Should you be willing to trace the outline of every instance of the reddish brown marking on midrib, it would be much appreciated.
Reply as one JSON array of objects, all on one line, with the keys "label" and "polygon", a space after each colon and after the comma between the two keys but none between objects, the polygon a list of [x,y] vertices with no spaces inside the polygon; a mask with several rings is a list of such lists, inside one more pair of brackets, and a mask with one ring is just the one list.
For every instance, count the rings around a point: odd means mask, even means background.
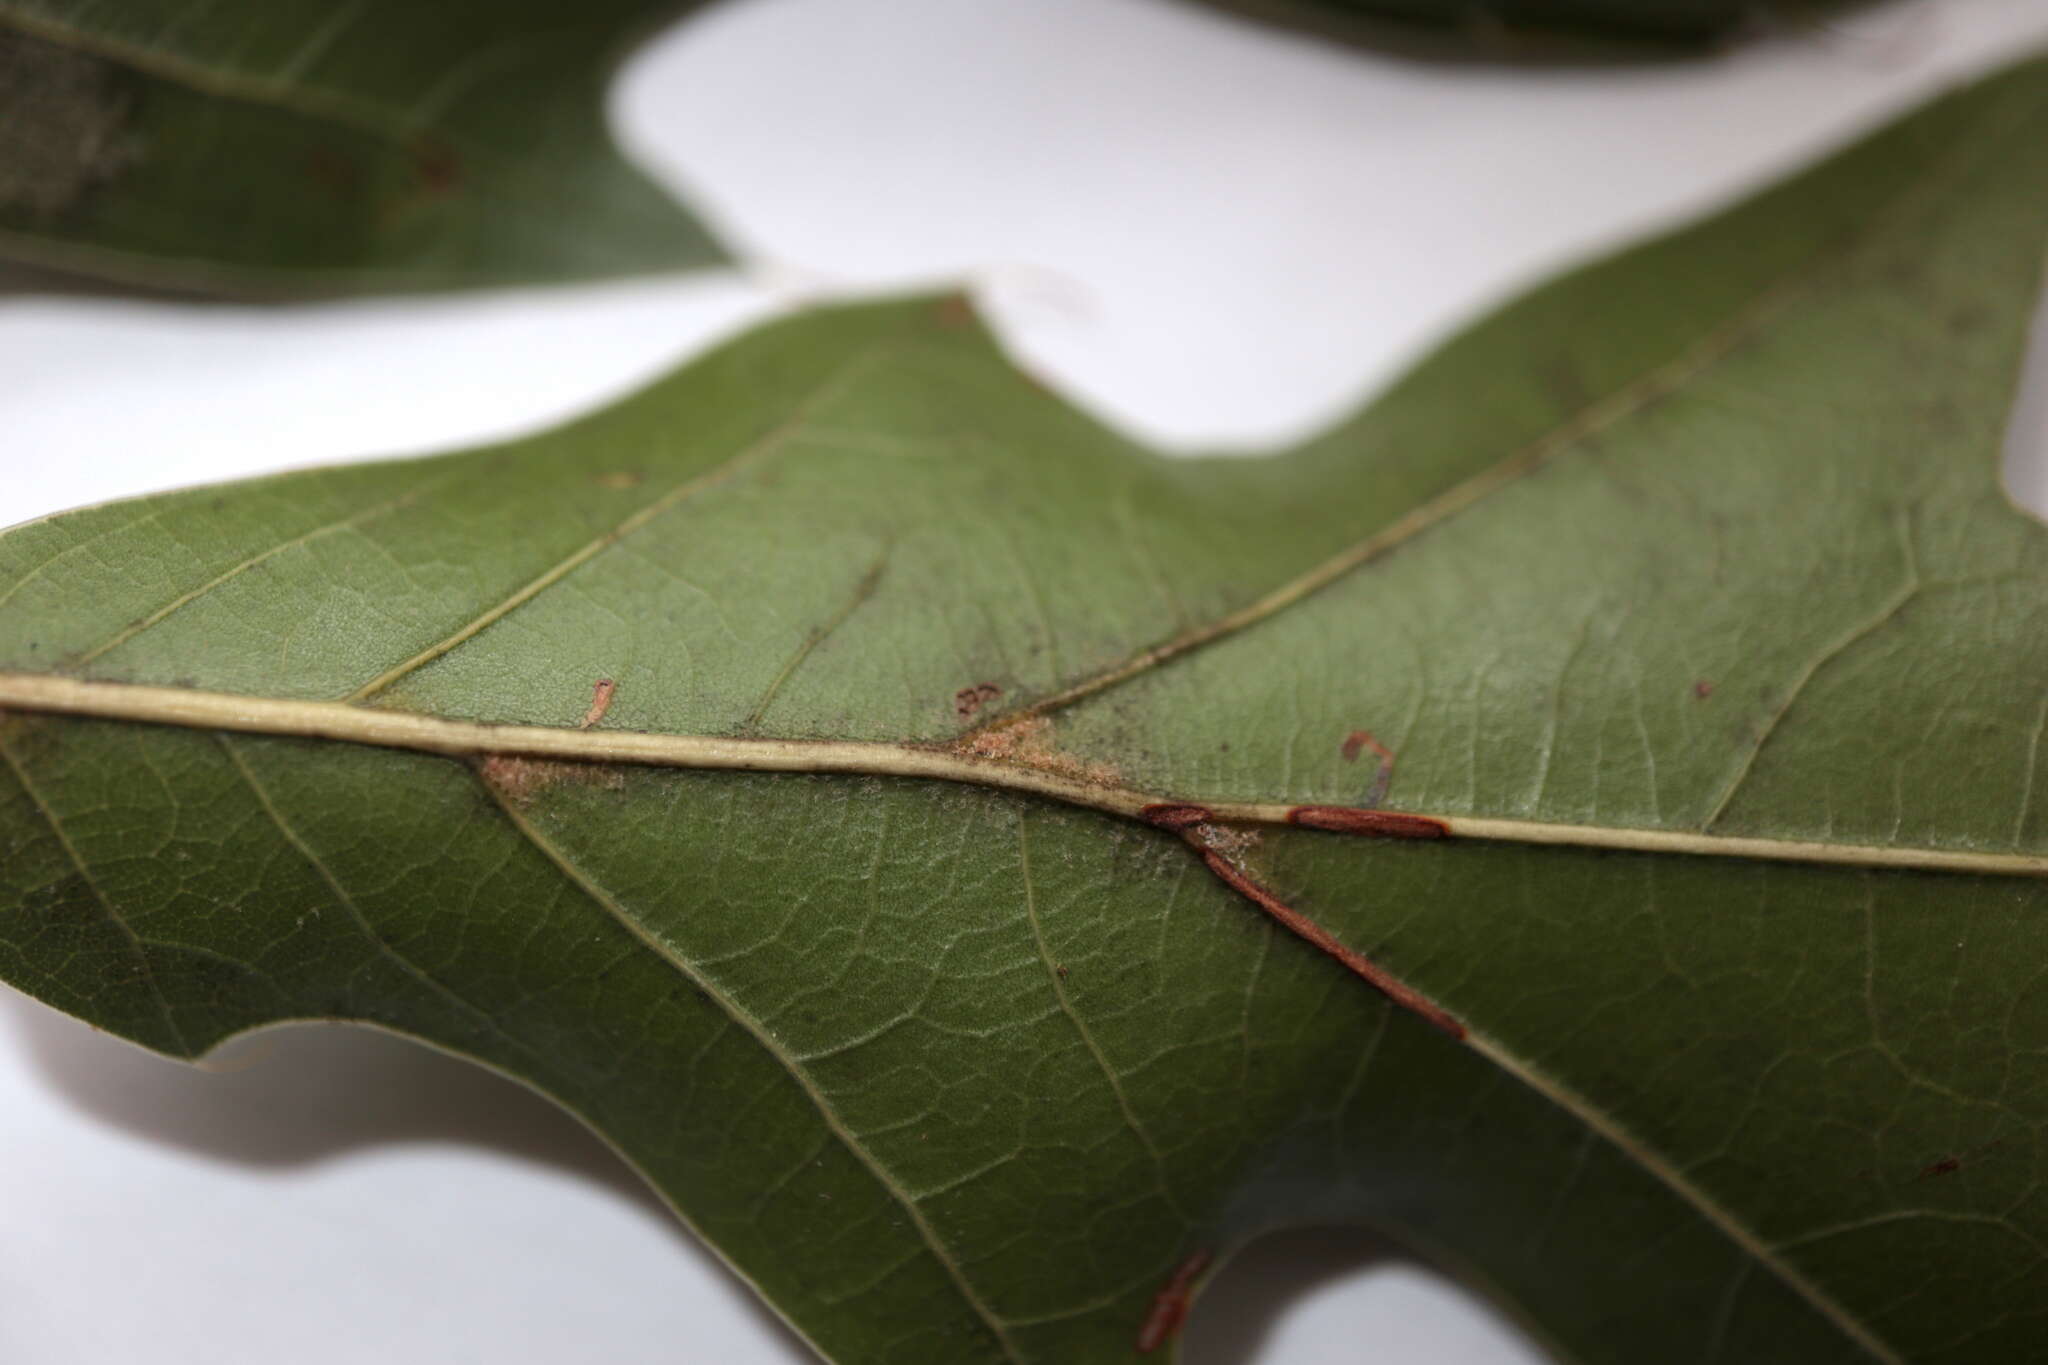
[{"label": "reddish brown marking on midrib", "polygon": [[1444,821],[1432,817],[1350,807],[1309,805],[1293,807],[1287,814],[1288,822],[1299,826],[1337,833],[1416,839],[1450,838],[1450,829]]},{"label": "reddish brown marking on midrib", "polygon": [[1155,803],[1143,807],[1138,813],[1140,818],[1159,828],[1177,831],[1184,830],[1196,825],[1213,821],[1214,815],[1206,806],[1190,803]]},{"label": "reddish brown marking on midrib", "polygon": [[1239,870],[1224,856],[1213,850],[1204,850],[1202,857],[1213,873],[1298,936],[1327,953],[1400,1006],[1414,1012],[1455,1040],[1463,1041],[1467,1034],[1463,1025],[1434,1002],[1396,978],[1364,956],[1343,945],[1321,925],[1291,907]]},{"label": "reddish brown marking on midrib", "polygon": [[1175,1270],[1165,1286],[1156,1294],[1136,1342],[1136,1350],[1141,1354],[1148,1354],[1163,1345],[1175,1335],[1184,1321],[1190,1306],[1189,1291],[1194,1281],[1210,1264],[1212,1256],[1208,1250],[1200,1250],[1187,1257]]}]

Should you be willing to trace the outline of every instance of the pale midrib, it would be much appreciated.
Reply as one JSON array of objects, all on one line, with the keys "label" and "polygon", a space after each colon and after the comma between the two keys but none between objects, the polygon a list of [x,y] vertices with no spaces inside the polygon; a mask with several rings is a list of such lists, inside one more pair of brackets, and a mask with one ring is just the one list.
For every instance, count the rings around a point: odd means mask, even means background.
[{"label": "pale midrib", "polygon": [[753,1014],[658,935],[652,932],[541,833],[514,805],[485,783],[500,811],[529,844],[596,905],[707,996],[787,1072],[836,1139],[904,1211],[928,1249],[1009,1360],[1021,1362],[1025,1359],[1004,1322],[983,1298],[915,1200],[848,1127],[798,1059]]},{"label": "pale midrib", "polygon": [[[1102,783],[1054,769],[978,755],[959,748],[894,742],[773,739],[478,723],[329,701],[282,699],[34,674],[0,673],[0,708],[191,728],[328,740],[472,759],[503,754],[561,761],[739,772],[832,774],[938,780],[1024,793],[1141,820],[1149,806],[1199,804],[1212,822],[1290,826],[1301,804],[1215,800]],[[2007,876],[2048,876],[2048,855],[1715,835],[1700,832],[1403,811],[1440,825],[1448,837],[1514,843],[1853,867]]]},{"label": "pale midrib", "polygon": [[[1176,803],[1166,797],[942,748],[869,742],[744,739],[474,723],[318,701],[298,701],[0,672],[0,713],[10,708],[160,725],[349,742],[470,759],[505,753],[553,760],[729,771],[826,773],[944,780],[1019,792],[1142,820],[1147,806]],[[1630,851],[1998,875],[2048,875],[2048,857],[1813,843],[1455,816],[1440,818],[1449,836]],[[1884,1365],[1896,1365],[1898,1357],[1868,1329],[1663,1158],[1642,1144],[1606,1113],[1496,1040],[1471,1032],[1466,1040],[1484,1056],[1576,1116],[1690,1203],[1757,1263],[1767,1267]],[[486,782],[484,787],[536,849],[629,930],[702,988],[784,1065],[833,1133],[902,1205],[966,1299],[1015,1359],[1006,1321],[991,1312],[915,1205],[839,1120],[811,1080],[765,1028],[618,905],[538,833],[518,810]],[[1297,807],[1264,803],[1202,802],[1215,821],[1284,824]]]}]

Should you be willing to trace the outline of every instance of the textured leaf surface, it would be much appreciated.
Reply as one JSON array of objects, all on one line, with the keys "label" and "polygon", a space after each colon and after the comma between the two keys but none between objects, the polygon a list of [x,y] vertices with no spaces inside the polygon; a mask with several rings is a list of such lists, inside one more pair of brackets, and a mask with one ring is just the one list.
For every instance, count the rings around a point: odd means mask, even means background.
[{"label": "textured leaf surface", "polygon": [[632,41],[680,8],[675,0],[598,0],[566,8],[533,0],[227,0],[198,6],[177,0],[5,0],[0,5],[0,257],[136,284],[253,295],[437,288],[607,276],[708,264],[721,255],[703,230],[616,151],[605,125],[602,100],[614,63]]},{"label": "textured leaf surface", "polygon": [[[1013,368],[954,298],[836,309],[766,327],[608,411],[543,437],[461,455],[310,473],[101,507],[15,529],[0,556],[0,972],[58,1007],[177,1056],[275,1018],[354,1018],[422,1037],[528,1079],[600,1128],[822,1350],[842,1360],[1128,1360],[1177,1268],[1280,1222],[1348,1216],[1389,1228],[1474,1277],[1574,1360],[2030,1362],[2044,1342],[2048,989],[2041,966],[2048,820],[2036,798],[2048,543],[1997,487],[1996,454],[2048,237],[2048,69],[2034,65],[1966,92],[1714,221],[1548,286],[1469,331],[1343,428],[1274,460],[1164,460],[1087,421]],[[1454,838],[1386,841],[1290,826],[1300,803],[1353,808],[1380,795],[1367,730],[1398,755],[1384,805],[1441,821]],[[1459,1021],[1435,1030],[1257,911],[1258,896],[1309,915]],[[1152,801],[1204,804],[1161,827],[1128,818]]]}]

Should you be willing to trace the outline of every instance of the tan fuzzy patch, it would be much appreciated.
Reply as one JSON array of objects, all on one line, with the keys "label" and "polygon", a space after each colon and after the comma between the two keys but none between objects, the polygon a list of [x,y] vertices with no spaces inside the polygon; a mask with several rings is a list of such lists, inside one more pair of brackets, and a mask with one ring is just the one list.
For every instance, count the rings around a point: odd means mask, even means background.
[{"label": "tan fuzzy patch", "polygon": [[499,794],[514,805],[525,806],[547,790],[566,783],[594,786],[616,791],[624,789],[624,774],[617,766],[597,763],[566,762],[500,754],[487,757],[479,766],[480,776]]},{"label": "tan fuzzy patch", "polygon": [[1233,858],[1239,858],[1259,843],[1259,835],[1254,831],[1213,824],[1204,824],[1196,827],[1193,832],[1202,846]]},{"label": "tan fuzzy patch", "polygon": [[1057,751],[1053,746],[1053,723],[1043,716],[1027,716],[997,728],[969,736],[957,746],[961,751],[979,757],[1014,763],[1104,786],[1116,785],[1120,778],[1119,772],[1111,765],[1089,761]]}]

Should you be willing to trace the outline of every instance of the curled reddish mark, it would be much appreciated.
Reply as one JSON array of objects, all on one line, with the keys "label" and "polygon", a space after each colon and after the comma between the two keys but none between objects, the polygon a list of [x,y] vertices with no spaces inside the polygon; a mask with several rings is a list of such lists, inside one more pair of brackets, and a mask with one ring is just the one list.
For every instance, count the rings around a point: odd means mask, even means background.
[{"label": "curled reddish mark", "polygon": [[1709,681],[1703,679],[1695,682],[1693,689],[1696,698],[1705,699],[1711,696],[1714,690],[1714,685]]},{"label": "curled reddish mark", "polygon": [[1417,1014],[1455,1040],[1463,1041],[1467,1030],[1457,1020],[1425,996],[1405,984],[1362,955],[1346,947],[1319,924],[1291,907],[1246,875],[1221,854],[1211,849],[1202,853],[1206,863],[1217,877],[1254,903],[1289,930],[1331,956],[1387,996],[1392,1002]]},{"label": "curled reddish mark", "polygon": [[1431,817],[1393,812],[1337,806],[1298,806],[1288,810],[1287,821],[1298,826],[1339,833],[1415,839],[1431,839],[1450,837],[1450,829],[1444,821]]},{"label": "curled reddish mark", "polygon": [[1378,806],[1385,798],[1390,785],[1394,767],[1394,754],[1368,731],[1354,729],[1346,738],[1341,748],[1342,755],[1347,762],[1355,762],[1363,749],[1370,748],[1379,759],[1373,783],[1369,789],[1364,804],[1369,807]]},{"label": "curled reddish mark", "polygon": [[981,683],[958,690],[954,696],[954,708],[957,716],[964,720],[970,718],[986,704],[1002,695],[1002,688],[992,683]]},{"label": "curled reddish mark", "polygon": [[1147,1317],[1137,1339],[1136,1348],[1140,1354],[1148,1354],[1163,1345],[1175,1335],[1183,1323],[1191,1305],[1190,1290],[1194,1282],[1212,1262],[1211,1252],[1196,1251],[1177,1267],[1168,1281],[1155,1295]]},{"label": "curled reddish mark", "polygon": [[1211,822],[1214,818],[1212,812],[1207,808],[1198,804],[1186,803],[1155,803],[1143,807],[1138,813],[1140,818],[1159,828],[1176,831],[1184,830],[1196,825]]},{"label": "curled reddish mark", "polygon": [[594,726],[603,718],[611,703],[617,685],[612,679],[598,679],[593,688],[593,702],[580,724],[579,728],[588,729]]}]

